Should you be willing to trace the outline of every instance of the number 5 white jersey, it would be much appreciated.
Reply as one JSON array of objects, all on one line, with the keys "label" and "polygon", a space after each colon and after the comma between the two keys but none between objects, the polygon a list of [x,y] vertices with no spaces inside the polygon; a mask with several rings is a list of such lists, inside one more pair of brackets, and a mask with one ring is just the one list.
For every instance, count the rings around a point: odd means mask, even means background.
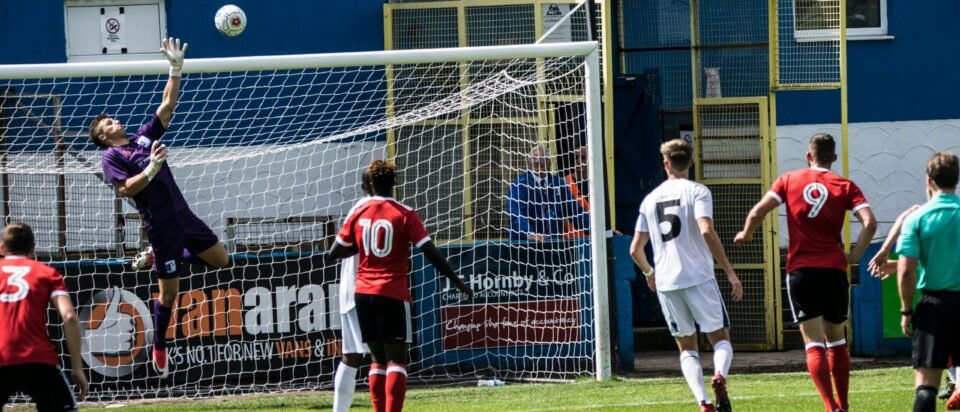
[{"label": "number 5 white jersey", "polygon": [[649,233],[654,255],[654,264],[656,271],[656,286],[658,290],[663,291],[682,289],[715,279],[712,256],[698,227],[697,219],[703,217],[712,218],[712,195],[708,188],[701,184],[685,179],[671,179],[664,182],[646,197],[641,205],[635,231]]}]

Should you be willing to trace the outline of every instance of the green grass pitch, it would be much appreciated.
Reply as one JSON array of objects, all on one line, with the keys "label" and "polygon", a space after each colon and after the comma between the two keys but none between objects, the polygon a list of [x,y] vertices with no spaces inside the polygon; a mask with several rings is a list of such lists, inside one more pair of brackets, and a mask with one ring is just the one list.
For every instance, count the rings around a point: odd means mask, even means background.
[{"label": "green grass pitch", "polygon": [[[568,384],[510,384],[500,387],[461,387],[413,388],[407,395],[405,410],[413,412],[498,411],[554,412],[567,411],[697,411],[690,392],[677,371],[677,378],[623,379],[602,383],[586,380]],[[728,380],[734,411],[808,412],[823,410],[822,403],[806,373],[778,373],[769,374],[734,375]],[[125,411],[159,411],[182,412],[194,411],[301,410],[331,410],[333,397],[328,391],[317,394],[297,394],[257,396],[182,402],[172,401],[127,405],[119,409]],[[851,379],[850,398],[851,410],[874,411],[902,411],[911,409],[913,401],[913,372],[909,367],[854,371]],[[359,390],[354,399],[354,411],[370,411],[369,395]],[[96,409],[90,405],[83,410]]]}]

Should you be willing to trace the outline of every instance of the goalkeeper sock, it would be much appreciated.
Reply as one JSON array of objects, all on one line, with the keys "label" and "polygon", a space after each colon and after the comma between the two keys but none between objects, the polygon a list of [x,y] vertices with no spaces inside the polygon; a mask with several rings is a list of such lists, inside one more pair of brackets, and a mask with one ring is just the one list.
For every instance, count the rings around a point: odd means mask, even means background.
[{"label": "goalkeeper sock", "polygon": [[834,397],[830,369],[827,352],[824,344],[816,342],[806,344],[806,358],[808,371],[823,401],[826,411],[832,411],[841,407]]},{"label": "goalkeeper sock", "polygon": [[357,368],[350,367],[345,362],[340,362],[335,375],[335,381],[334,404],[333,408],[334,412],[347,412],[350,408],[355,390],[356,382]]},{"label": "goalkeeper sock", "polygon": [[396,363],[390,363],[387,369],[386,387],[387,403],[387,412],[398,412],[402,411],[405,395],[407,388],[407,371],[405,365]]},{"label": "goalkeeper sock", "polygon": [[153,314],[155,330],[153,342],[155,348],[165,350],[166,348],[166,334],[170,321],[172,310],[171,308],[162,305],[159,300],[154,300]]},{"label": "goalkeeper sock", "polygon": [[369,373],[369,382],[371,401],[374,412],[386,412],[386,403],[387,399],[386,392],[387,375],[386,370],[381,364],[373,363]]},{"label": "goalkeeper sock", "polygon": [[846,410],[849,409],[848,404],[848,392],[851,362],[845,339],[827,343],[829,359],[829,364],[834,385],[836,389],[837,399],[842,409]]}]

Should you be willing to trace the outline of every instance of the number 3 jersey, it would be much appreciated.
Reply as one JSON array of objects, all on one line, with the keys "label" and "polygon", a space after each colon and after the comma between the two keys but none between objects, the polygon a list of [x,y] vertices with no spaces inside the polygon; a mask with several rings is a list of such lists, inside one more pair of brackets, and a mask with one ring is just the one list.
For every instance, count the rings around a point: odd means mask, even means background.
[{"label": "number 3 jersey", "polygon": [[847,210],[854,212],[870,206],[857,185],[827,169],[812,167],[805,169],[789,172],[781,176],[775,181],[767,195],[786,205],[789,234],[789,245],[787,261],[787,273],[792,272],[800,268],[828,268],[846,271],[847,264],[842,245],[841,235]]},{"label": "number 3 jersey", "polygon": [[379,295],[410,302],[409,283],[409,273],[410,243],[419,247],[431,239],[416,212],[411,208],[391,198],[374,196],[357,206],[348,216],[336,239],[341,245],[349,247],[356,243],[359,251],[359,262],[354,292],[361,294]]},{"label": "number 3 jersey", "polygon": [[685,179],[670,179],[660,185],[643,200],[635,228],[636,232],[649,232],[654,255],[656,274],[656,286],[658,290],[667,291],[691,287],[715,278],[713,266],[713,260],[697,224],[697,219],[703,217],[712,218],[712,196],[708,188],[701,184]]},{"label": "number 3 jersey", "polygon": [[59,365],[57,353],[48,335],[47,326],[47,312],[51,299],[60,295],[69,296],[63,278],[55,269],[25,257],[8,256],[4,259],[0,259],[0,367],[30,363],[37,363],[55,366]]}]

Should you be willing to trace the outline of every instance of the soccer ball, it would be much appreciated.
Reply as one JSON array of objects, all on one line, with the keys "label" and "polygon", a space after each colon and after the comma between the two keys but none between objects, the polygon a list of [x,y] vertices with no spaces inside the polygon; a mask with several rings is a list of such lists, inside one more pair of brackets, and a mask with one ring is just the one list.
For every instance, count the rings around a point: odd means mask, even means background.
[{"label": "soccer ball", "polygon": [[237,36],[243,32],[246,26],[247,22],[246,16],[242,9],[232,4],[228,4],[220,8],[215,15],[215,26],[223,35],[231,37]]}]

